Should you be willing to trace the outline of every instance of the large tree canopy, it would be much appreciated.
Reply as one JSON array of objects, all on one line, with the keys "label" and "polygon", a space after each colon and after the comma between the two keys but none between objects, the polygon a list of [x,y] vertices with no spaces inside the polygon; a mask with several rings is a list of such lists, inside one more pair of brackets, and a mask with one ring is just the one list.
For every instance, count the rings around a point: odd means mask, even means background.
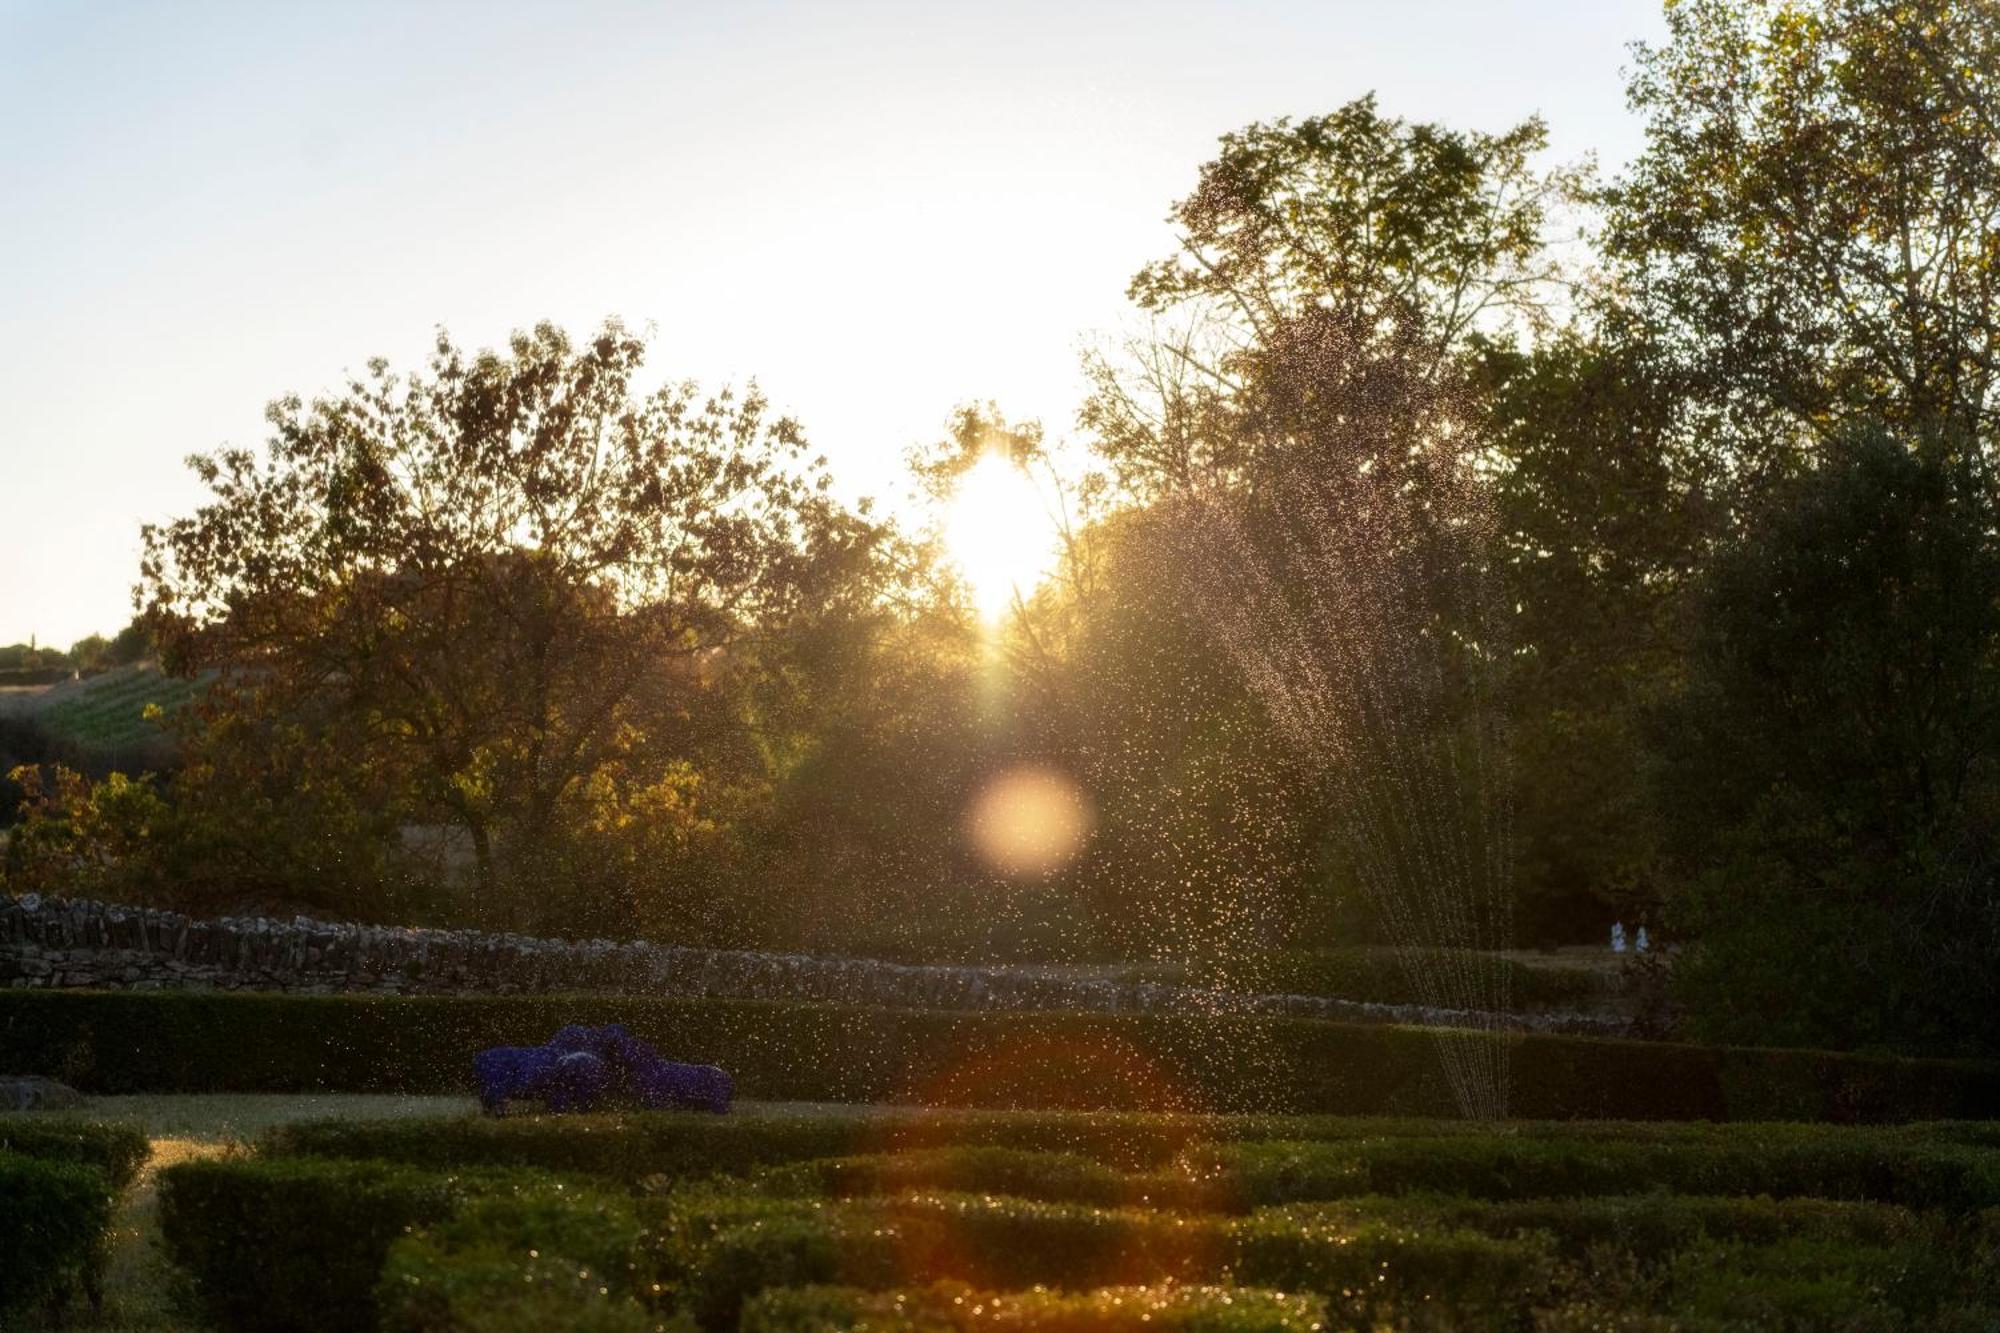
[{"label": "large tree canopy", "polygon": [[1472,337],[1540,323],[1557,297],[1559,269],[1544,239],[1555,212],[1581,182],[1578,172],[1536,167],[1547,133],[1537,119],[1493,135],[1386,117],[1370,95],[1322,116],[1257,124],[1223,137],[1218,155],[1202,167],[1195,190],[1169,214],[1180,241],[1176,254],[1141,269],[1130,284],[1131,299],[1158,318],[1153,335],[1087,364],[1095,388],[1082,417],[1117,479],[1133,494],[1152,495],[1254,472],[1360,412],[1374,428],[1396,406],[1446,403],[1437,386],[1456,380]]},{"label": "large tree canopy", "polygon": [[686,711],[675,698],[700,689],[720,650],[751,628],[778,623],[839,583],[835,576],[869,549],[876,530],[826,497],[826,476],[791,420],[770,418],[759,394],[703,396],[688,383],[636,394],[643,343],[613,324],[579,347],[548,325],[515,337],[507,354],[467,354],[441,335],[425,373],[401,378],[378,360],[338,398],[273,403],[265,455],[234,448],[191,461],[213,497],[190,515],[146,531],[141,595],[180,669],[224,668],[236,687],[284,707],[312,709],[335,699],[355,763],[388,767],[407,780],[418,808],[457,823],[470,835],[486,890],[498,881],[493,833],[511,831],[518,861],[546,845],[563,806],[636,742],[628,713],[644,697],[658,730]]},{"label": "large tree canopy", "polygon": [[1761,473],[1855,417],[1939,429],[1992,446],[2000,402],[2000,6],[1956,0],[1677,0],[1667,6],[1668,40],[1641,49],[1629,99],[1647,123],[1647,148],[1612,194],[1607,246],[1632,316],[1678,372],[1698,429],[1717,444],[1718,465]]}]

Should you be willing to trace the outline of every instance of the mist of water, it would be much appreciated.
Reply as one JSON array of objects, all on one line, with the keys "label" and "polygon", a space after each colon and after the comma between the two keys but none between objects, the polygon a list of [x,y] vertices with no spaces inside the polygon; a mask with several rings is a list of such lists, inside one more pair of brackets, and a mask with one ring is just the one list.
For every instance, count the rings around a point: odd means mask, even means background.
[{"label": "mist of water", "polygon": [[[1512,1008],[1505,968],[1475,966],[1470,951],[1502,949],[1510,942],[1513,847],[1507,748],[1496,689],[1506,656],[1492,560],[1496,527],[1491,489],[1466,438],[1434,414],[1357,412],[1257,474],[1198,489],[1181,500],[1175,537],[1194,615],[1208,627],[1269,715],[1330,819],[1344,864],[1402,954],[1412,987],[1427,1006],[1463,1011],[1463,1023],[1497,1033]],[[1464,1115],[1498,1119],[1508,1106],[1507,1043],[1439,1033],[1442,1070]]]}]

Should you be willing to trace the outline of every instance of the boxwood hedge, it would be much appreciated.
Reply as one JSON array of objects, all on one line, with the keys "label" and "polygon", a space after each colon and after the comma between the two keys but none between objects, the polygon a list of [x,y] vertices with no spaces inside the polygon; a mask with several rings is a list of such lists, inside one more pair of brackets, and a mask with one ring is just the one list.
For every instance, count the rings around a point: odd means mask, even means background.
[{"label": "boxwood hedge", "polygon": [[1103,1287],[1083,1294],[1048,1291],[982,1292],[960,1283],[943,1283],[882,1293],[827,1286],[780,1288],[765,1291],[746,1303],[739,1327],[745,1333],[893,1333],[920,1329],[935,1333],[1322,1333],[1329,1321],[1324,1297],[1240,1287],[1177,1285]]},{"label": "boxwood hedge", "polygon": [[208,1320],[222,1330],[373,1330],[378,1324],[377,1286],[390,1245],[412,1229],[447,1219],[472,1200],[485,1197],[558,1196],[575,1188],[542,1172],[524,1170],[449,1173],[387,1163],[295,1158],[224,1158],[179,1163],[160,1171],[160,1228],[166,1254],[190,1277],[194,1294]]},{"label": "boxwood hedge", "polygon": [[1505,1042],[1509,1047],[1514,1115],[1534,1118],[1880,1120],[1992,1117],[2000,1113],[2000,1065],[1523,1034],[1502,1035],[1247,1017],[939,1012],[858,1009],[803,1003],[546,996],[422,997],[0,991],[0,1067],[44,1071],[96,1091],[440,1091],[466,1088],[469,1057],[483,1046],[540,1041],[562,1024],[623,1021],[672,1057],[722,1064],[746,1097],[955,1106],[1438,1115],[1457,1113],[1438,1056],[1439,1042]]},{"label": "boxwood hedge", "polygon": [[595,1192],[530,1191],[471,1200],[449,1219],[392,1243],[377,1294],[384,1333],[539,1333],[543,1330],[583,1330],[587,1333],[649,1333],[662,1323],[641,1300],[656,1300],[660,1294],[641,1264],[644,1233],[627,1199]]},{"label": "boxwood hedge", "polygon": [[82,1161],[51,1159],[0,1151],[0,1317],[46,1304],[60,1304],[80,1289],[96,1302],[111,1220],[114,1192],[105,1171]]},{"label": "boxwood hedge", "polygon": [[1349,1320],[1368,1328],[1386,1311],[1420,1305],[1449,1310],[1460,1327],[1491,1317],[1511,1317],[1545,1293],[1553,1276],[1553,1252],[1546,1238],[1531,1233],[1505,1238],[1446,1228],[1415,1229],[1379,1218],[1325,1225],[1294,1216],[1230,1218],[1139,1209],[1105,1209],[983,1196],[945,1194],[829,1204],[688,1195],[668,1200],[657,1220],[661,1281],[704,1329],[733,1329],[747,1300],[768,1288],[828,1284],[888,1291],[922,1278],[943,1278],[1004,1290],[1043,1286],[1080,1290],[1134,1281],[1214,1282],[1229,1277],[1251,1286],[1321,1293]]},{"label": "boxwood hedge", "polygon": [[79,1289],[96,1303],[116,1194],[132,1182],[151,1149],[145,1134],[132,1127],[99,1124],[79,1119],[37,1116],[0,1116],[0,1256],[0,1312],[69,1299]]},{"label": "boxwood hedge", "polygon": [[1230,992],[1277,993],[1335,997],[1363,1002],[1419,1005],[1435,1003],[1435,991],[1421,984],[1422,973],[1448,967],[1460,976],[1459,989],[1468,994],[1500,994],[1503,987],[1518,1007],[1534,1010],[1585,1009],[1616,998],[1622,988],[1619,975],[1593,968],[1553,963],[1534,963],[1473,950],[1357,946],[1325,949],[1273,951],[1246,964],[1155,963],[1131,965],[1118,971],[1122,979],[1170,985],[1206,986]]},{"label": "boxwood hedge", "polygon": [[134,1178],[150,1154],[150,1143],[144,1132],[134,1126],[106,1124],[68,1117],[36,1116],[0,1116],[0,1152],[57,1161],[76,1162],[95,1167],[103,1172],[113,1190],[123,1190]]},{"label": "boxwood hedge", "polygon": [[[710,1116],[663,1114],[308,1122],[276,1129],[263,1140],[267,1151],[330,1157],[374,1158],[440,1167],[527,1165],[623,1181],[683,1180],[800,1162],[798,1182],[847,1174],[857,1193],[875,1192],[869,1179],[915,1187],[1023,1190],[1040,1178],[1042,1197],[1101,1203],[1135,1201],[1177,1165],[1205,1207],[1235,1207],[1427,1190],[1492,1198],[1627,1193],[1661,1186],[1697,1194],[1870,1199],[1964,1211],[2000,1204],[2000,1156],[1981,1144],[1976,1125],[1957,1123],[1901,1127],[1702,1123],[1516,1122],[1495,1126],[1463,1121],[1078,1113],[959,1112],[904,1109],[852,1114]],[[1003,1156],[966,1161],[922,1154],[941,1149],[1058,1153],[1113,1170],[1094,1173],[1082,1162],[1018,1163]]]}]

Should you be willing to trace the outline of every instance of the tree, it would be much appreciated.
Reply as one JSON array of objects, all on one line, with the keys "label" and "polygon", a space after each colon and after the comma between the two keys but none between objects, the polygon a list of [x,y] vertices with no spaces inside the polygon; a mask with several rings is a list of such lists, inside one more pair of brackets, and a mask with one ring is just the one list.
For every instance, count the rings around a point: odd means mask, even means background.
[{"label": "tree", "polygon": [[1667,6],[1668,40],[1640,49],[1629,101],[1647,121],[1647,148],[1608,197],[1607,251],[1640,341],[1656,347],[1687,398],[1686,430],[1708,442],[1715,469],[1758,487],[1856,419],[1951,433],[1990,449],[2000,403],[2000,9],[1986,0],[1680,0]]},{"label": "tree", "polygon": [[1676,430],[1674,397],[1646,351],[1578,322],[1526,352],[1492,344],[1481,350],[1482,396],[1489,404],[1499,553],[1513,625],[1508,707],[1516,747],[1523,935],[1546,943],[1597,939],[1612,919],[1644,915],[1662,890],[1650,786],[1651,748],[1647,718],[1680,675],[1688,590],[1723,520],[1700,457]]},{"label": "tree", "polygon": [[514,337],[507,353],[466,354],[441,333],[424,373],[401,378],[377,360],[337,398],[273,403],[265,457],[235,448],[190,460],[212,497],[191,515],[145,530],[141,598],[174,669],[223,671],[218,705],[315,718],[315,743],[341,746],[352,764],[405,793],[407,817],[454,823],[470,841],[483,914],[507,920],[524,905],[506,887],[526,883],[607,767],[629,762],[643,746],[638,713],[653,727],[690,711],[729,652],[817,597],[877,540],[878,528],[829,499],[826,476],[793,421],[771,417],[760,394],[703,396],[689,383],[635,393],[644,344],[613,323],[580,346],[548,324]]},{"label": "tree", "polygon": [[99,634],[92,634],[72,644],[68,655],[71,662],[80,670],[91,670],[105,664],[112,642]]},{"label": "tree", "polygon": [[1714,562],[1684,692],[1667,718],[1665,807],[1673,854],[1693,885],[1674,905],[1692,943],[1682,976],[1701,1035],[1718,1040],[1989,1052],[2000,926],[2000,545],[2000,510],[1988,465],[1948,440],[1911,440],[1880,429],[1833,438],[1816,470],[1778,489],[1767,516]]},{"label": "tree", "polygon": [[1582,184],[1577,170],[1537,171],[1531,160],[1545,147],[1545,128],[1532,118],[1497,136],[1384,117],[1370,95],[1323,116],[1253,125],[1223,137],[1219,155],[1202,167],[1196,188],[1169,215],[1179,231],[1177,254],[1141,269],[1128,290],[1136,305],[1166,322],[1121,357],[1099,354],[1088,361],[1096,388],[1083,414],[1114,473],[1139,495],[1184,488],[1193,480],[1254,473],[1260,458],[1291,453],[1357,401],[1439,402],[1409,388],[1457,383],[1473,335],[1540,325],[1559,293],[1559,268],[1544,240],[1554,213]]}]

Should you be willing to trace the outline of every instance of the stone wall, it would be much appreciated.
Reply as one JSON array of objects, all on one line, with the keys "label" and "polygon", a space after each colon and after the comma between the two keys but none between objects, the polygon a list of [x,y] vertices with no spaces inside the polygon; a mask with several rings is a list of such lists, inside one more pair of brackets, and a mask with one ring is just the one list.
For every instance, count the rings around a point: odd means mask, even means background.
[{"label": "stone wall", "polygon": [[1605,1032],[1618,1026],[1607,1019],[1565,1015],[1487,1015],[1305,996],[1236,995],[1010,968],[906,965],[880,961],[675,947],[647,942],[562,941],[510,934],[341,924],[301,917],[196,919],[168,911],[27,895],[18,899],[0,895],[0,986],[48,988],[258,990],[310,993],[464,994],[605,993],[738,999],[802,999],[866,1006],[962,1010],[1072,1010],[1133,1013],[1202,1010],[1281,1014],[1343,1021]]}]

